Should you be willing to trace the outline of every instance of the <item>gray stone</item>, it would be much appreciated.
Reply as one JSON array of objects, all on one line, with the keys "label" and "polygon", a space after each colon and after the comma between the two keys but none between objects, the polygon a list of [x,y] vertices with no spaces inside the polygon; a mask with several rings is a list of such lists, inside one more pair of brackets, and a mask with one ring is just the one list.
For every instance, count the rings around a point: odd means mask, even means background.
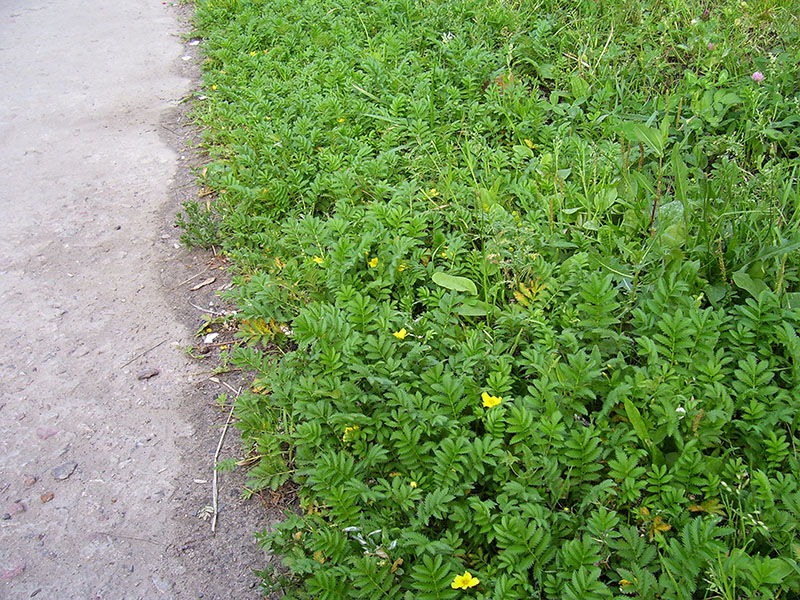
[{"label": "gray stone", "polygon": [[149,368],[142,371],[138,374],[137,379],[142,380],[146,380],[159,375],[160,371],[155,368]]},{"label": "gray stone", "polygon": [[59,431],[56,429],[44,427],[36,428],[36,434],[40,439],[45,440],[57,434]]},{"label": "gray stone", "polygon": [[57,480],[65,480],[71,476],[77,467],[77,463],[73,461],[69,461],[53,469],[52,473],[53,477]]}]

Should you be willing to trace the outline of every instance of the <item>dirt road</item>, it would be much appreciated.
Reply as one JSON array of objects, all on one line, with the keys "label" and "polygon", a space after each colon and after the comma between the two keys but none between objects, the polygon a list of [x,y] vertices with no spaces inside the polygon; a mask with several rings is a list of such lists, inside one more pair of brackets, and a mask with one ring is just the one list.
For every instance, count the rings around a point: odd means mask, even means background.
[{"label": "dirt road", "polygon": [[190,49],[178,34],[177,8],[157,0],[137,0],[88,4],[74,0],[0,0],[0,161],[3,176],[0,196],[0,382],[0,597],[10,599],[38,597],[63,599],[258,598],[253,571],[264,563],[251,538],[261,519],[260,508],[249,504],[231,520],[240,491],[228,480],[220,493],[220,533],[211,537],[208,524],[195,516],[210,501],[211,466],[221,412],[207,405],[216,391],[182,350],[192,339],[176,308],[187,309],[174,290],[178,278],[203,266],[204,256],[189,254],[177,245],[180,232],[170,227],[176,197],[175,178],[183,158],[166,144],[163,123],[191,88]]}]

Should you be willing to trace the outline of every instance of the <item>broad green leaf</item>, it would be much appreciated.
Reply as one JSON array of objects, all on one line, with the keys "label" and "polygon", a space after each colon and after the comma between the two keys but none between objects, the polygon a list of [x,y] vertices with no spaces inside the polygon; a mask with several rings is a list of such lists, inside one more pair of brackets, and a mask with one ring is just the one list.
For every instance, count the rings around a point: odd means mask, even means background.
[{"label": "broad green leaf", "polygon": [[451,290],[463,292],[467,292],[473,295],[477,295],[477,288],[474,282],[469,279],[464,277],[451,275],[440,271],[433,274],[432,279],[433,282],[441,287]]},{"label": "broad green leaf", "polygon": [[725,92],[722,90],[719,91],[714,94],[714,100],[719,103],[725,106],[729,106],[740,103],[743,99],[735,93],[731,92]]},{"label": "broad green leaf", "polygon": [[624,399],[624,405],[626,414],[640,440],[648,445],[652,442],[648,431],[640,412],[635,406],[630,399]]},{"label": "broad green leaf", "polygon": [[590,220],[583,223],[583,229],[591,231],[600,231],[600,227],[595,221],[591,220]]},{"label": "broad green leaf", "polygon": [[618,193],[615,186],[610,186],[598,189],[592,197],[594,210],[601,213],[606,211],[617,201]]},{"label": "broad green leaf", "polygon": [[638,188],[643,188],[650,197],[656,197],[656,191],[655,182],[648,173],[635,171],[630,173],[630,177],[637,184]]},{"label": "broad green leaf", "polygon": [[684,212],[684,205],[674,200],[661,205],[658,210],[658,215],[659,227],[662,232],[662,242],[666,245],[673,248],[682,246],[686,238],[686,222]]},{"label": "broad green leaf", "polygon": [[709,285],[704,288],[706,295],[711,303],[715,306],[724,298],[728,290],[728,286],[724,285]]},{"label": "broad green leaf", "polygon": [[590,87],[589,83],[578,75],[573,75],[570,79],[570,84],[573,97],[576,100],[585,98],[588,94]]},{"label": "broad green leaf", "polygon": [[791,574],[795,567],[783,558],[768,558],[767,561],[768,570],[769,570],[768,576],[765,580],[766,583],[775,584],[779,584],[784,579]]},{"label": "broad green leaf", "polygon": [[686,237],[686,228],[683,222],[677,222],[665,228],[662,234],[662,242],[667,246],[671,248],[679,248],[685,243]]},{"label": "broad green leaf", "polygon": [[751,277],[745,270],[740,270],[732,274],[734,283],[740,288],[745,290],[757,299],[762,291],[768,291],[769,289],[762,279],[758,279]]},{"label": "broad green leaf", "polygon": [[659,157],[663,156],[666,143],[666,139],[662,132],[658,129],[638,123],[628,122],[621,125],[621,130],[625,137],[634,142],[641,142],[653,151]]},{"label": "broad green leaf", "polygon": [[486,316],[488,313],[489,305],[482,301],[472,299],[471,301],[465,302],[455,308],[454,311],[463,316]]}]

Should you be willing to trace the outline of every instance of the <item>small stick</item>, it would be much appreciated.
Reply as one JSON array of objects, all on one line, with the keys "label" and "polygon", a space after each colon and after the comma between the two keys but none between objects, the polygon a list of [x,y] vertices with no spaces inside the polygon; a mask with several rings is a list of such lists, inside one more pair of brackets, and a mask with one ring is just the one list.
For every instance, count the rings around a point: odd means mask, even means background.
[{"label": "small stick", "polygon": [[608,38],[603,49],[599,58],[598,58],[594,67],[592,70],[592,74],[595,73],[601,61],[607,50],[614,33],[614,27],[612,22],[611,30]]},{"label": "small stick", "polygon": [[94,532],[99,535],[104,535],[108,537],[114,538],[118,538],[137,541],[153,544],[153,545],[166,547],[163,543],[143,538],[115,533],[96,531]]},{"label": "small stick", "polygon": [[123,368],[129,365],[135,361],[148,353],[161,345],[167,341],[167,339],[164,339],[153,346],[137,355],[133,358],[121,366],[120,368]]},{"label": "small stick", "polygon": [[213,315],[220,316],[227,316],[228,312],[220,312],[212,310],[209,308],[204,308],[194,304],[190,301],[187,301],[189,305],[190,305],[198,310],[209,313]]},{"label": "small stick", "polygon": [[176,289],[193,280],[209,270],[211,266],[207,267],[203,270],[195,274],[189,278],[180,283],[176,286],[171,289]]},{"label": "small stick", "polygon": [[190,376],[197,376],[209,374],[209,373],[214,374],[220,374],[238,372],[243,370],[240,368],[230,368],[232,369],[227,369],[223,371],[219,371],[216,369],[197,372],[191,373]]},{"label": "small stick", "polygon": [[242,389],[240,386],[239,391],[235,389],[226,382],[221,382],[221,383],[230,389],[236,396],[240,395]]},{"label": "small stick", "polygon": [[227,345],[237,345],[243,342],[240,340],[232,340],[232,341],[208,343],[208,344],[203,343],[202,345],[198,346],[198,348],[206,348],[219,347]]},{"label": "small stick", "polygon": [[[234,402],[229,413],[221,435],[219,441],[214,457],[213,463],[212,496],[212,505],[213,513],[211,527],[212,533],[215,532],[218,513],[218,471],[216,468],[218,459],[232,416],[235,406]],[[237,391],[225,382],[221,382],[234,392],[237,396],[241,393],[241,388]]]},{"label": "small stick", "polygon": [[208,285],[212,284],[216,281],[216,277],[212,276],[197,284],[191,288],[190,287],[190,291],[196,291]]}]

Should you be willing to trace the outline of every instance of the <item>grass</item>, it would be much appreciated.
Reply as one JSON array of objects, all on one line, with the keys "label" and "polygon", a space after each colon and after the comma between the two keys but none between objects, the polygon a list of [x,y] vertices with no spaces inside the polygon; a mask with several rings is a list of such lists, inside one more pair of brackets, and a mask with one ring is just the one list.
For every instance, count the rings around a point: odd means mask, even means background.
[{"label": "grass", "polygon": [[296,481],[304,510],[259,537],[265,548],[280,553],[285,569],[264,573],[265,587],[298,598],[790,598],[800,593],[798,402],[800,397],[798,123],[800,3],[791,2],[644,2],[346,1],[214,0],[197,2],[196,24],[206,52],[204,101],[196,108],[212,157],[201,182],[217,194],[213,205],[188,205],[182,218],[188,243],[220,245],[235,262],[240,338],[232,360],[255,373],[252,388],[238,400],[236,415],[246,443],[252,491]]}]

